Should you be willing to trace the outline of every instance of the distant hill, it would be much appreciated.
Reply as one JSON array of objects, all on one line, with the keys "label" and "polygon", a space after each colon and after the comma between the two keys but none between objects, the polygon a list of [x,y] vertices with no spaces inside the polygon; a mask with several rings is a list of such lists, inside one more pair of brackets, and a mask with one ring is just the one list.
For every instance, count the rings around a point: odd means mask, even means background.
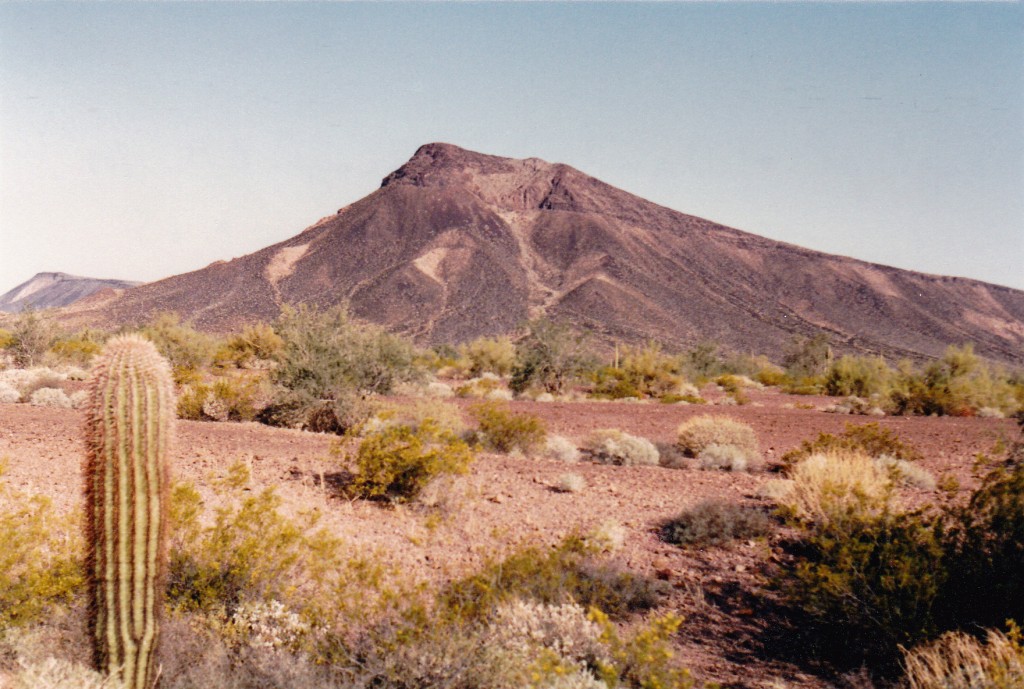
[{"label": "distant hill", "polygon": [[282,304],[306,302],[324,306],[347,301],[356,315],[428,343],[454,342],[513,330],[529,317],[546,316],[590,329],[603,341],[639,342],[651,338],[677,347],[711,339],[733,349],[779,355],[791,338],[826,331],[838,351],[877,353],[893,358],[938,356],[949,343],[974,342],[979,353],[995,360],[1024,364],[1024,292],[969,279],[929,275],[831,255],[760,237],[662,207],[597,180],[567,165],[478,154],[444,143],[424,145],[376,191],[287,240],[243,257],[86,302],[74,308],[76,318],[107,325],[141,323],[161,311],[176,311],[202,329],[225,330],[255,319],[273,320]]},{"label": "distant hill", "polygon": [[42,309],[66,306],[104,289],[123,289],[142,284],[138,282],[80,277],[58,272],[46,272],[38,274],[4,294],[0,296],[0,312],[17,313],[28,307]]}]

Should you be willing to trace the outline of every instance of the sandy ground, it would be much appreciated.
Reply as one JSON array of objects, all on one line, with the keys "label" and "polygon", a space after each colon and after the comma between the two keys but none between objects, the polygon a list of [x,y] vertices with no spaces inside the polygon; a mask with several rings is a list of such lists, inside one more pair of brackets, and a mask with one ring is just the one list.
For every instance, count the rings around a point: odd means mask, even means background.
[{"label": "sandy ground", "polygon": [[[626,526],[627,538],[619,557],[630,568],[667,581],[673,590],[668,603],[687,617],[677,640],[682,661],[700,678],[735,687],[763,687],[770,678],[783,679],[795,687],[824,687],[812,671],[780,661],[762,642],[764,630],[754,603],[775,557],[774,540],[742,543],[724,548],[686,551],[658,540],[657,524],[704,498],[719,497],[759,504],[758,487],[776,475],[766,472],[733,474],[692,468],[622,467],[484,455],[452,491],[452,503],[440,525],[432,525],[422,510],[406,507],[387,509],[362,501],[349,501],[320,488],[316,476],[321,469],[331,472],[330,437],[251,424],[179,422],[173,462],[176,479],[193,481],[210,503],[217,499],[208,487],[211,480],[239,459],[252,467],[252,491],[272,486],[284,500],[285,510],[321,509],[326,525],[352,547],[371,551],[415,577],[443,581],[477,568],[487,555],[523,543],[554,543],[575,530],[588,530],[610,518]],[[681,420],[704,413],[729,415],[749,423],[756,430],[768,463],[819,431],[840,432],[847,422],[863,423],[874,419],[827,414],[815,410],[790,408],[793,403],[827,405],[827,398],[800,398],[756,391],[750,394],[754,404],[739,407],[580,402],[562,403],[515,402],[512,409],[542,416],[551,432],[579,439],[595,428],[617,428],[658,441],[671,442]],[[0,456],[7,464],[6,480],[17,488],[50,496],[62,512],[80,505],[81,415],[77,411],[0,404]],[[990,449],[997,438],[1014,436],[1012,421],[968,418],[885,418],[876,420],[916,446],[925,456],[922,464],[934,474],[955,473],[968,488],[975,454]],[[588,487],[577,494],[557,493],[551,486],[567,471],[583,476]],[[921,503],[936,499],[938,495],[920,491],[907,497]]]}]

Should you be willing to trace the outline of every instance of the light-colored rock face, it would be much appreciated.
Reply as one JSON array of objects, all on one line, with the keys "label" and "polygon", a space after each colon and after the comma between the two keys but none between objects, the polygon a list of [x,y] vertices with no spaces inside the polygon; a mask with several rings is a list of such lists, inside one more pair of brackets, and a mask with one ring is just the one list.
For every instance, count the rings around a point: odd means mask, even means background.
[{"label": "light-colored rock face", "polygon": [[676,349],[712,339],[728,349],[780,357],[792,338],[827,331],[837,353],[856,352],[918,358],[941,355],[948,344],[972,341],[982,356],[1024,365],[1024,292],[970,280],[931,276],[820,253],[753,235],[664,208],[606,184],[568,166],[535,159],[516,160],[471,152],[448,143],[423,145],[407,163],[384,179],[379,190],[307,228],[298,236],[248,256],[128,291],[93,309],[94,323],[138,323],[158,311],[175,310],[204,329],[227,330],[252,320],[273,320],[284,303],[350,304],[354,313],[425,343],[453,342],[514,331],[527,319],[545,316],[589,329],[606,342],[636,343],[654,339]]},{"label": "light-colored rock face", "polygon": [[109,280],[75,276],[57,272],[38,273],[31,279],[0,296],[0,312],[18,312],[28,307],[42,309],[66,306],[104,289],[124,289],[140,283],[117,280]]}]

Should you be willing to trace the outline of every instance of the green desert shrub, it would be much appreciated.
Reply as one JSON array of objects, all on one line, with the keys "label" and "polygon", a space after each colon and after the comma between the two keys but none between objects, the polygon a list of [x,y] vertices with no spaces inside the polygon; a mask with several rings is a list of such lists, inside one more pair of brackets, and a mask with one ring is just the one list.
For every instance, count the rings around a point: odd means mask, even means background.
[{"label": "green desert shrub", "polygon": [[[954,509],[949,519],[947,545],[952,592],[958,592],[946,599],[952,609],[949,615],[951,619],[988,627],[1000,626],[1006,618],[1024,621],[1024,581],[1019,573],[1024,572],[1024,456],[1019,456],[1024,452],[1018,445],[1008,462],[991,470],[964,506]],[[964,596],[968,592],[979,594],[975,596]]]},{"label": "green desert shrub", "polygon": [[599,429],[592,432],[584,439],[581,449],[582,453],[598,463],[626,466],[635,466],[640,465],[655,466],[659,465],[660,455],[657,447],[647,439],[634,436],[617,429]]},{"label": "green desert shrub", "polygon": [[317,526],[319,515],[313,511],[295,520],[280,513],[281,498],[271,489],[237,498],[249,478],[244,466],[235,464],[218,487],[229,498],[224,505],[215,509],[212,524],[203,519],[205,508],[199,493],[189,484],[177,484],[171,492],[171,523],[167,588],[168,606],[185,611],[232,614],[247,602],[276,600],[294,603],[300,607],[327,603],[316,598],[323,591],[329,576],[338,569],[339,542]]},{"label": "green desert shrub", "polygon": [[785,453],[781,458],[782,462],[788,466],[812,455],[845,450],[862,452],[873,458],[885,456],[910,462],[921,460],[921,454],[914,446],[902,440],[896,433],[874,422],[860,425],[847,423],[842,434],[820,433],[815,439],[802,441],[800,446]]},{"label": "green desert shrub", "polygon": [[281,351],[284,345],[284,341],[274,330],[272,326],[266,323],[260,322],[246,325],[240,333],[230,336],[218,349],[214,356],[214,363],[223,366],[235,366],[241,368],[257,367],[258,362],[268,362],[274,360]]},{"label": "green desert shrub", "polygon": [[50,351],[62,362],[83,366],[87,366],[95,355],[99,354],[103,344],[108,337],[107,333],[91,329],[84,329],[72,335],[60,336],[51,347]]},{"label": "green desert shrub", "polygon": [[527,327],[528,332],[516,345],[516,359],[509,385],[514,392],[521,393],[530,388],[538,388],[553,394],[559,394],[571,383],[578,379],[588,370],[593,368],[592,357],[587,348],[585,336],[570,329],[567,325],[544,320],[537,320],[529,323]]},{"label": "green desert shrub", "polygon": [[52,606],[67,603],[82,589],[83,579],[79,561],[79,545],[73,525],[55,515],[51,502],[42,496],[26,494],[9,486],[3,478],[3,467],[0,465],[0,631],[8,627],[24,625],[36,619]]},{"label": "green desert shrub", "polygon": [[827,334],[820,332],[812,336],[795,338],[788,343],[783,359],[783,365],[789,378],[794,380],[815,378],[823,375],[831,364],[833,357],[831,346]]},{"label": "green desert shrub", "polygon": [[975,415],[982,408],[998,409],[1005,412],[1012,412],[1021,407],[1012,376],[991,366],[975,354],[971,344],[960,347],[950,346],[940,360],[931,363],[919,372],[907,362],[900,362],[890,397],[892,409],[899,414],[942,415],[965,416]]},{"label": "green desert shrub", "polygon": [[735,540],[761,537],[769,533],[772,523],[769,517],[761,510],[741,505],[731,501],[722,499],[708,499],[700,502],[659,526],[661,538],[667,542],[679,545],[723,545]]},{"label": "green desert shrub", "polygon": [[410,343],[377,327],[355,323],[343,306],[323,311],[304,305],[295,310],[286,306],[273,329],[285,342],[277,356],[278,366],[274,369],[272,378],[282,391],[259,417],[262,421],[276,425],[296,426],[315,431],[343,433],[365,419],[370,411],[362,401],[368,394],[388,394],[396,383],[416,379],[420,373],[414,364],[415,352]]},{"label": "green desert shrub", "polygon": [[42,365],[47,353],[61,335],[61,328],[49,315],[32,309],[26,309],[15,316],[9,331],[9,342],[5,348],[12,356],[14,365],[19,368],[26,368]]},{"label": "green desert shrub", "polygon": [[826,394],[833,396],[852,396],[864,398],[875,396],[886,396],[890,393],[892,371],[882,357],[865,357],[843,356],[831,364],[826,372],[824,386]]},{"label": "green desert shrub", "polygon": [[686,456],[697,457],[711,445],[735,447],[744,453],[750,462],[759,460],[759,448],[755,433],[749,425],[725,416],[701,415],[689,419],[681,424],[677,431],[677,445]]},{"label": "green desert shrub", "polygon": [[13,333],[9,330],[4,328],[0,328],[0,350],[5,350],[9,348],[14,342],[14,338]]},{"label": "green desert shrub", "polygon": [[621,618],[632,612],[647,610],[657,605],[661,598],[661,588],[657,582],[628,571],[615,561],[600,555],[596,547],[580,536],[570,536],[553,549],[533,546],[523,548],[502,559],[489,561],[478,573],[452,582],[439,594],[438,605],[445,619],[464,620],[480,620],[489,616],[501,605],[516,598],[552,605],[574,603],[584,607],[594,607],[611,616]]},{"label": "green desert shrub", "polygon": [[511,373],[516,361],[516,347],[509,336],[500,336],[492,338],[481,337],[458,347],[459,358],[466,361],[468,374],[473,377],[478,377],[486,373],[491,373],[501,376],[505,376]]},{"label": "green desert shrub", "polygon": [[540,418],[529,414],[512,412],[509,406],[490,401],[474,405],[470,410],[478,425],[478,438],[484,447],[495,452],[506,453],[517,450],[527,455],[533,454],[544,446],[547,434],[545,425]]},{"label": "green desert shrub", "polygon": [[218,344],[214,337],[198,331],[188,323],[183,323],[176,313],[161,313],[140,330],[140,334],[152,341],[159,351],[171,364],[177,384],[186,380],[196,371],[210,365]]},{"label": "green desert shrub", "polygon": [[370,499],[386,499],[398,502],[404,502],[413,499],[433,480],[441,475],[466,473],[474,458],[473,451],[465,442],[430,419],[426,419],[415,428],[401,425],[386,427],[363,438],[353,458],[357,473],[349,488],[355,496]]},{"label": "green desert shrub", "polygon": [[458,407],[438,399],[415,399],[410,401],[382,403],[375,408],[374,415],[359,429],[361,434],[371,433],[389,426],[403,425],[416,430],[426,421],[434,422],[441,431],[460,437],[466,434],[466,425]]},{"label": "green desert shrub", "polygon": [[632,397],[659,397],[669,394],[677,393],[685,382],[679,358],[664,353],[659,344],[652,342],[642,347],[622,347],[620,360],[613,366],[608,366],[598,369],[594,375],[593,395],[600,398],[617,399]]}]

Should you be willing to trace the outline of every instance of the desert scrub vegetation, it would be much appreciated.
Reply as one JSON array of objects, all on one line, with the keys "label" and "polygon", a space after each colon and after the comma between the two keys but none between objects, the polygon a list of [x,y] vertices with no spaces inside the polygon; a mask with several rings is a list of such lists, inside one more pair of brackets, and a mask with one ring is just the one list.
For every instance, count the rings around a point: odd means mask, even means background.
[{"label": "desert scrub vegetation", "polygon": [[948,632],[932,642],[904,651],[903,658],[905,673],[901,683],[902,689],[1011,689],[1024,686],[1024,648],[1021,644],[1019,627],[1012,624],[1008,635],[996,630],[988,630],[983,640],[961,632]]},{"label": "desert scrub vegetation", "polygon": [[458,347],[456,365],[460,370],[464,370],[469,377],[479,377],[486,373],[502,376],[508,376],[512,371],[516,362],[516,347],[511,338],[505,335],[491,338],[487,337],[480,337],[468,343],[463,344]]},{"label": "desert scrub vegetation", "polygon": [[599,463],[626,466],[635,466],[640,465],[655,466],[659,465],[660,454],[656,446],[647,439],[634,436],[617,429],[599,429],[592,432],[584,439],[581,449],[582,454],[591,460]]},{"label": "desert scrub vegetation", "polygon": [[16,315],[8,330],[7,343],[4,348],[10,354],[14,367],[27,368],[44,365],[47,353],[62,334],[60,327],[47,313],[29,309],[25,309]]},{"label": "desert scrub vegetation", "polygon": [[179,384],[192,378],[201,370],[208,367],[211,363],[218,343],[214,337],[198,331],[188,323],[183,323],[179,315],[174,313],[160,313],[139,331],[141,335],[152,342],[171,365],[175,382]]},{"label": "desert scrub vegetation", "polygon": [[736,540],[763,537],[771,531],[772,521],[762,510],[721,499],[708,499],[700,502],[659,526],[659,534],[664,541],[679,545],[723,545]]},{"label": "desert scrub vegetation", "polygon": [[502,604],[517,598],[551,605],[575,603],[585,608],[594,607],[617,619],[623,619],[632,613],[649,610],[659,605],[663,595],[662,583],[628,571],[617,561],[601,555],[601,549],[593,540],[581,535],[571,535],[553,548],[534,546],[523,547],[500,559],[491,559],[477,573],[450,583],[440,593],[438,598],[439,612],[443,618],[466,621],[485,619]]},{"label": "desert scrub vegetation", "polygon": [[913,445],[902,440],[896,433],[874,422],[865,424],[846,423],[843,433],[837,435],[825,432],[819,433],[815,439],[802,441],[800,446],[783,454],[781,460],[785,466],[790,466],[812,455],[844,450],[861,452],[873,458],[887,457],[908,462],[913,462],[921,459],[922,455]]},{"label": "desert scrub vegetation", "polygon": [[[704,459],[699,461],[709,467],[723,467],[733,469],[743,469],[756,466],[760,461],[760,453],[756,436],[752,428],[748,425],[725,416],[701,415],[684,421],[677,430],[677,446],[685,456],[699,458],[704,454]],[[734,450],[724,450],[725,446]]]},{"label": "desert scrub vegetation", "polygon": [[346,462],[355,468],[355,477],[345,489],[355,496],[367,499],[382,499],[395,502],[405,502],[416,498],[431,481],[445,475],[466,473],[475,457],[472,448],[462,439],[450,431],[443,428],[434,420],[426,418],[415,427],[404,425],[386,426],[362,438],[353,457],[346,458]]},{"label": "desert scrub vegetation", "polygon": [[934,638],[941,632],[999,628],[1008,619],[1018,621],[1024,617],[1024,586],[1017,575],[1024,562],[1024,449],[1019,441],[984,477],[965,503],[909,511],[900,504],[894,488],[898,475],[863,452],[840,449],[802,459],[791,471],[793,483],[779,498],[800,536],[789,548],[791,557],[785,561],[776,584],[813,620],[819,652],[838,662],[868,663],[884,674],[894,672],[898,664],[898,646],[908,647]]},{"label": "desert scrub vegetation", "polygon": [[509,405],[492,401],[475,404],[469,411],[477,424],[476,438],[483,447],[494,452],[507,453],[517,451],[528,456],[534,454],[544,447],[547,436],[546,426],[540,418],[529,414],[512,412]]},{"label": "desert scrub vegetation", "polygon": [[84,582],[80,565],[81,543],[71,519],[57,516],[48,499],[13,489],[4,478],[4,461],[0,461],[0,632],[7,628],[25,625],[37,619],[54,606],[67,605],[79,592]]},{"label": "desert scrub vegetation", "polygon": [[681,372],[681,363],[679,357],[663,353],[660,345],[652,342],[642,347],[623,347],[621,351],[621,362],[618,357],[619,350],[616,348],[616,359],[612,365],[599,368],[593,373],[592,396],[598,398],[613,399],[653,397],[658,398],[672,394],[678,394],[686,381]]},{"label": "desert scrub vegetation", "polygon": [[353,322],[345,308],[337,307],[323,311],[304,305],[296,309],[286,306],[273,328],[283,341],[271,377],[280,390],[274,401],[260,415],[260,419],[273,425],[295,426],[321,432],[343,433],[366,418],[369,411],[364,401],[369,394],[388,394],[396,383],[416,379],[420,373],[414,364],[415,352],[410,343],[377,327]]},{"label": "desert scrub vegetation", "polygon": [[516,359],[509,384],[513,392],[522,393],[530,388],[537,388],[552,394],[561,394],[568,385],[582,378],[585,372],[593,368],[593,358],[589,351],[585,336],[570,329],[567,325],[541,319],[529,322],[527,332],[516,344]]}]

